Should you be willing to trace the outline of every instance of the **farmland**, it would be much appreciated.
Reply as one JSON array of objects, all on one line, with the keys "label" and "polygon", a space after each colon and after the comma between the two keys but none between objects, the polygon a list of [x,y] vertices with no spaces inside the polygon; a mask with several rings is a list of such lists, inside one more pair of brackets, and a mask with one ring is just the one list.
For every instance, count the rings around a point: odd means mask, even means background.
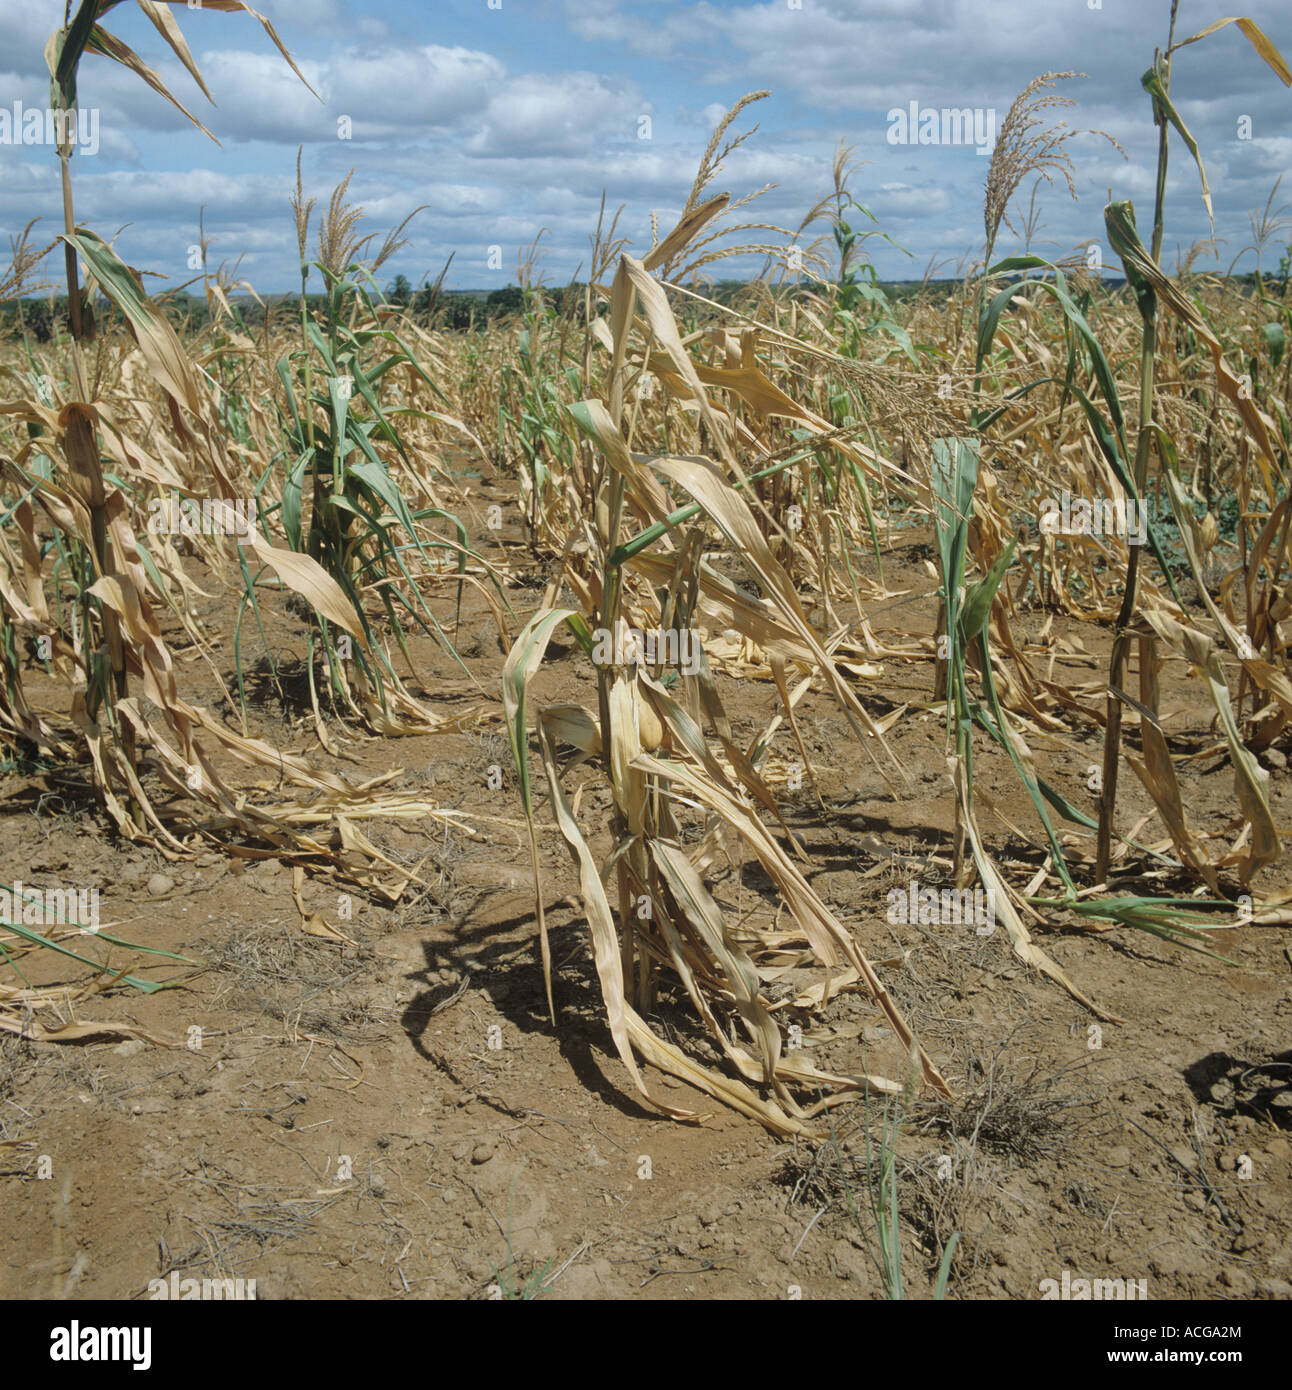
[{"label": "farmland", "polygon": [[[300,293],[252,297],[234,269],[203,265],[190,295],[152,292],[111,241],[77,219],[69,145],[59,146],[66,223],[58,243],[15,237],[0,342],[0,1076],[1,1292],[7,1297],[146,1297],[151,1281],[256,1279],[258,1297],[1030,1299],[1077,1278],[1149,1283],[1154,1298],[1283,1298],[1292,1294],[1287,812],[1292,680],[1290,261],[1240,276],[1164,261],[1166,163],[1180,160],[1211,210],[1205,161],[1172,98],[1172,55],[1208,32],[1166,44],[1144,79],[1159,135],[1156,202],[1110,197],[1102,215],[1109,266],[1014,247],[1022,188],[1066,198],[1075,132],[1059,122],[1076,74],[1045,72],[1017,95],[983,164],[983,256],[959,278],[884,286],[849,144],[798,225],[774,226],[727,176],[770,93],[752,90],[717,120],[675,221],[630,234],[606,198],[580,279],[549,285],[539,239],[520,249],[512,292],[488,298],[388,283],[409,222],[378,232],[345,179],[312,194],[299,157],[282,231],[299,255]],[[51,61],[55,94],[71,105],[79,70],[109,45],[76,16]],[[1239,22],[1254,81],[1292,85],[1272,37]],[[724,281],[724,262],[754,254],[762,274]],[[1277,185],[1258,227],[1278,250]]]}]

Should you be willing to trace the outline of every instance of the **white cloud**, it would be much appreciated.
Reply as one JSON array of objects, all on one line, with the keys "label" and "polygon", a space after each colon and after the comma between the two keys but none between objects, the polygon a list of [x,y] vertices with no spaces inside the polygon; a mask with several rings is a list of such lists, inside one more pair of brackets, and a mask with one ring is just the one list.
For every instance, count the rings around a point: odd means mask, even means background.
[{"label": "white cloud", "polygon": [[635,13],[625,14],[618,8],[619,0],[598,0],[594,5],[582,0],[566,0],[566,19],[572,31],[585,41],[622,44],[636,57],[669,58],[696,45],[703,37],[715,35],[722,23],[722,12],[703,0],[694,4],[687,0],[664,0],[663,7],[657,2],[647,14],[638,8]]},{"label": "white cloud", "polygon": [[874,201],[873,211],[904,218],[941,216],[951,207],[951,200],[946,187],[914,187],[905,183],[890,182],[882,185]]},{"label": "white cloud", "polygon": [[313,32],[347,36],[354,33],[355,22],[343,0],[257,0],[255,7],[269,19],[281,31],[284,25]]},{"label": "white cloud", "polygon": [[221,106],[215,129],[218,136],[290,144],[336,140],[339,118],[348,116],[354,141],[418,139],[444,129],[460,127],[482,113],[507,75],[504,66],[489,54],[466,48],[431,45],[407,48],[380,46],[350,49],[324,63],[300,61],[300,67],[323,101],[313,97],[277,53],[224,50],[202,54],[200,65]]},{"label": "white cloud", "polygon": [[616,85],[590,72],[568,72],[557,75],[537,74],[512,78],[491,98],[483,119],[483,127],[470,141],[468,149],[479,155],[536,156],[579,152],[637,138],[637,119],[653,110],[634,83]]},{"label": "white cloud", "polygon": [[504,64],[486,52],[467,48],[430,45],[412,48],[385,47],[347,52],[336,57],[327,67],[329,108],[344,110],[354,117],[357,131],[366,126],[389,128],[412,135],[425,128],[458,127],[486,108],[492,96],[506,79]]},{"label": "white cloud", "polygon": [[[328,125],[326,106],[313,96],[272,48],[269,52],[232,50],[203,51],[197,62],[218,105],[216,110],[191,108],[221,141],[257,139],[288,143],[317,140]],[[299,62],[308,81],[326,100],[329,74],[319,63]],[[153,104],[159,100],[143,88]]]},{"label": "white cloud", "polygon": [[[0,13],[0,53],[4,53],[6,63],[20,73],[48,78],[48,71],[43,58],[44,45],[52,33],[62,25],[63,7],[61,0],[21,0],[19,4],[5,5]],[[7,97],[6,89],[0,86],[0,104]]]},{"label": "white cloud", "polygon": [[[981,248],[982,188],[989,162],[961,149],[888,146],[885,112],[894,105],[995,107],[999,116],[1035,72],[1073,67],[1094,75],[1064,88],[1079,104],[1053,116],[1117,134],[1132,162],[1089,135],[1072,142],[1081,203],[1071,204],[1061,181],[1039,197],[1045,255],[1103,233],[1104,194],[1133,198],[1144,222],[1153,195],[1156,135],[1138,78],[1164,36],[1144,5],[1039,5],[1032,0],[809,0],[797,11],[779,0],[566,0],[490,12],[482,5],[409,5],[364,15],[352,0],[258,0],[325,101],[309,95],[252,20],[177,12],[219,104],[213,110],[134,6],[112,10],[119,31],[223,141],[210,146],[131,72],[92,54],[81,71],[82,101],[100,107],[100,154],[73,167],[78,216],[109,234],[126,221],[122,254],[179,278],[202,204],[219,258],[249,250],[244,270],[262,290],[292,284],[295,252],[288,207],[295,144],[304,143],[306,191],[323,200],[353,165],[352,196],[370,212],[363,228],[383,234],[417,204],[428,203],[396,268],[414,278],[458,248],[449,282],[491,286],[515,275],[515,251],[544,227],[550,278],[560,280],[584,257],[603,188],[610,209],[627,204],[620,228],[645,248],[652,207],[666,231],[685,197],[709,133],[741,92],[770,86],[776,96],[750,110],[737,129],[759,121],[760,132],[733,155],[712,188],[741,196],[768,183],[778,184],[747,215],[793,228],[829,187],[834,141],[845,136],[863,161],[852,188],[913,261],[876,239],[868,243],[882,274],[909,275],[933,253],[955,257]],[[1285,93],[1234,28],[1178,54],[1174,92],[1201,143],[1215,195],[1224,262],[1250,239],[1246,208],[1261,209],[1274,179],[1292,164]],[[61,18],[62,0],[21,0],[0,12],[0,101],[44,105],[49,90],[39,50]],[[47,150],[0,148],[0,238],[39,212],[53,230],[59,219],[57,162]],[[1207,233],[1195,169],[1176,142],[1168,188],[1168,248]],[[1286,53],[1286,0],[1243,0]],[[504,245],[504,270],[485,274],[486,246]],[[1253,140],[1236,138],[1238,116],[1252,116]],[[653,115],[652,140],[638,140],[638,116]],[[337,116],[351,117],[353,140],[337,140]]]}]

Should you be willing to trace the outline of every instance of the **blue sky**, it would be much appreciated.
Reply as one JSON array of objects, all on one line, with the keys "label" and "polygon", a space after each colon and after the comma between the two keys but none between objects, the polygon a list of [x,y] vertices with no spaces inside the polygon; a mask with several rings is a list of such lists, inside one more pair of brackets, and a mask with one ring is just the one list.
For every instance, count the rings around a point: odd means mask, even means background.
[{"label": "blue sky", "polygon": [[[449,286],[491,288],[515,279],[517,252],[544,228],[542,270],[548,282],[564,283],[586,259],[602,190],[639,254],[649,246],[652,211],[665,231],[682,206],[707,138],[722,112],[745,92],[768,87],[774,94],[745,113],[760,126],[713,186],[738,196],[776,184],[753,208],[761,220],[793,228],[829,187],[832,150],[843,137],[861,162],[852,189],[909,257],[876,238],[869,248],[881,276],[919,277],[932,259],[949,275],[982,250],[982,191],[989,161],[967,145],[890,143],[890,110],[993,109],[999,121],[1028,80],[1046,70],[1079,69],[1090,76],[1062,85],[1077,105],[1055,117],[1116,135],[1129,158],[1088,134],[1072,142],[1079,202],[1060,185],[1042,192],[1035,250],[1057,256],[1100,236],[1106,193],[1135,201],[1142,225],[1150,219],[1157,141],[1139,79],[1165,37],[1169,0],[497,0],[385,4],[370,0],[261,0],[260,7],[324,100],[318,102],[297,80],[252,17],[171,7],[218,104],[212,108],[136,4],[121,3],[104,17],[222,142],[217,147],[125,68],[91,54],[81,67],[81,105],[99,112],[99,151],[73,158],[77,219],[111,238],[128,262],[173,286],[191,277],[186,265],[203,207],[212,265],[243,257],[239,274],[263,293],[295,288],[297,257],[289,200],[299,144],[307,192],[322,202],[352,167],[351,194],[368,212],[364,230],[383,234],[421,203],[408,246],[382,273],[421,282],[455,252]],[[1214,195],[1219,253],[1208,262],[1226,269],[1252,240],[1249,212],[1263,208],[1276,177],[1292,167],[1292,97],[1233,26],[1177,54],[1173,93],[1200,143]],[[43,42],[62,19],[62,0],[7,0],[0,16],[0,110],[48,105]],[[15,235],[32,216],[48,239],[61,223],[57,159],[50,147],[0,143],[0,234]],[[1167,202],[1166,263],[1209,231],[1191,160],[1175,140]],[[1292,14],[1286,0],[1246,0],[1242,7],[1292,62]],[[1177,38],[1195,32],[1225,12],[1195,0],[1181,0]],[[489,247],[502,247],[501,269],[489,268]],[[338,139],[338,118],[349,117],[352,138]],[[728,263],[737,274],[756,268],[749,259]],[[1292,178],[1275,201],[1292,201]]]}]

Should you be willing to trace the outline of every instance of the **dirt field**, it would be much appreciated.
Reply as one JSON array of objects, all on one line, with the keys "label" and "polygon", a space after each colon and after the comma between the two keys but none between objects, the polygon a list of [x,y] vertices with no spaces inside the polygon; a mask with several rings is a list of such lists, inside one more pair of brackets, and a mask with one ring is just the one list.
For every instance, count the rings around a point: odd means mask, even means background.
[{"label": "dirt field", "polygon": [[[480,710],[466,731],[398,741],[334,737],[365,775],[403,767],[401,785],[465,813],[474,833],[376,823],[365,830],[385,854],[422,877],[393,909],[353,896],[349,918],[334,883],[307,879],[302,900],[351,939],[340,943],[305,934],[288,865],[207,850],[177,863],[113,840],[83,787],[56,777],[7,775],[0,824],[2,877],[98,887],[102,930],[189,957],[201,968],[131,962],[140,974],[179,985],[144,997],[133,991],[84,1000],[76,1016],[130,1024],[150,1036],[54,1046],[0,1034],[0,1297],[145,1299],[154,1278],[254,1278],[257,1298],[880,1298],[885,1292],[877,1265],[866,1160],[882,1127],[879,1101],[836,1108],[830,1143],[786,1143],[656,1072],[652,1091],[710,1114],[701,1127],[668,1122],[638,1104],[610,1045],[572,871],[558,835],[543,833],[544,889],[554,949],[556,1028],[546,1019],[528,855],[495,689],[504,654],[487,610],[469,596],[458,639],[484,693],[428,641],[414,647],[416,678],[439,711]],[[805,839],[808,879],[852,929],[958,1096],[955,1105],[917,1096],[901,1107],[897,1168],[906,1295],[927,1299],[946,1240],[959,1233],[946,1296],[953,1299],[1037,1299],[1046,1279],[1146,1279],[1149,1298],[1281,1298],[1292,1295],[1292,962],[1284,929],[1249,926],[1213,934],[1231,967],[1127,931],[1043,930],[1040,942],[1114,1022],[1102,1022],[1011,955],[1004,932],[888,923],[888,889],[948,881],[953,813],[945,771],[943,714],[910,707],[888,735],[913,783],[894,799],[824,694],[800,706],[825,812],[806,784],[787,820]],[[813,1043],[819,1066],[902,1068],[875,1006],[844,992]],[[1028,810],[1003,753],[980,751],[978,794],[999,795],[992,844],[1004,863],[1041,863]],[[251,730],[322,765],[304,693],[284,680],[285,704],[267,679],[251,686]],[[933,612],[917,543],[890,556],[890,602],[875,631],[901,631],[904,614]],[[1182,764],[1191,816],[1211,825],[1232,805],[1231,775],[1220,755]],[[1205,708],[1174,664],[1164,674],[1164,725],[1208,750]],[[717,897],[734,919],[773,902],[762,872],[736,861],[718,873]],[[587,661],[554,645],[536,685],[542,699],[590,699]],[[719,680],[738,735],[762,728],[776,699],[770,682]],[[1094,731],[1085,755],[1037,747],[1040,769],[1076,802],[1100,748]],[[685,998],[663,997],[654,1024],[716,1065]],[[302,622],[280,603],[267,631],[288,676],[303,651]],[[1054,622],[1047,639],[1076,638],[1091,654],[1057,658],[1072,683],[1106,650],[1099,632]],[[887,664],[882,688],[927,702],[934,663]],[[194,662],[181,675],[196,701],[216,701],[215,682]],[[33,982],[79,978],[77,965],[37,956]],[[1285,759],[1275,750],[1271,798],[1276,817],[1289,806]],[[1132,825],[1152,804],[1128,777],[1122,819]],[[538,575],[508,594],[522,621],[535,604]],[[517,563],[524,549],[505,530],[485,553]],[[233,600],[210,582],[219,631],[229,631]],[[594,779],[579,814],[592,827],[606,800]],[[1047,619],[1020,612],[1016,630],[1032,638]],[[254,797],[274,795],[231,766]]]}]

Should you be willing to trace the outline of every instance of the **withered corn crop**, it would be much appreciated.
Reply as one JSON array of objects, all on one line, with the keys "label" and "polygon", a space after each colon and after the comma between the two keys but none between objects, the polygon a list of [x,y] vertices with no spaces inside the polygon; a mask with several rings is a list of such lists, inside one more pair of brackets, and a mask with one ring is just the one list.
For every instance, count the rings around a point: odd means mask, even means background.
[{"label": "withered corn crop", "polygon": [[[283,863],[395,905],[424,880],[379,848],[381,823],[450,827],[530,856],[537,889],[532,929],[554,1029],[548,845],[567,849],[612,1041],[629,1083],[664,1114],[695,1120],[650,1081],[664,1071],[781,1135],[821,1133],[830,1106],[859,1092],[952,1091],[885,984],[903,964],[863,950],[858,930],[816,892],[792,817],[826,812],[799,714],[808,695],[826,697],[851,733],[837,760],[872,767],[898,800],[912,785],[887,736],[904,720],[933,711],[942,743],[937,774],[955,813],[936,904],[985,904],[999,943],[1098,1018],[1111,1015],[1044,947],[1051,931],[1150,932],[1227,968],[1210,927],[1292,921],[1278,877],[1284,850],[1259,759],[1292,722],[1292,533],[1287,286],[1162,268],[1165,160],[1184,151],[1211,206],[1202,157],[1172,97],[1171,54],[1209,29],[1160,53],[1143,81],[1161,137],[1157,205],[1109,201],[1103,220],[1125,284],[1031,254],[994,258],[1002,226],[1024,179],[1068,175],[1070,131],[1046,122],[1071,74],[1046,73],[1022,92],[1001,127],[985,183],[985,260],[949,290],[884,304],[862,293],[863,242],[849,225],[851,154],[841,146],[831,189],[795,229],[764,223],[717,186],[752,92],[718,126],[675,227],[624,230],[603,216],[581,292],[555,295],[522,263],[520,309],[461,330],[384,298],[374,274],[400,247],[404,225],[376,245],[342,181],[321,213],[298,177],[293,205],[303,292],[245,326],[233,273],[205,274],[206,320],[186,325],[99,232],[77,221],[71,143],[59,144],[65,224],[53,244],[18,243],[0,300],[18,305],[43,276],[60,276],[69,322],[44,343],[16,324],[0,344],[0,738],[8,764],[78,782],[93,792],[106,831],[180,859],[204,852]],[[75,919],[33,927],[16,898],[0,921],[0,1027],[40,1040],[96,1027],[86,996],[147,986],[124,965],[149,944],[85,936]],[[492,727],[510,743],[520,803],[489,815],[406,789],[401,737]],[[302,624],[307,707],[302,750],[248,732],[247,687],[267,595],[287,595]],[[86,0],[47,48],[55,107],[74,113],[82,64],[121,63],[174,102],[158,77],[106,29],[114,3]],[[813,1065],[812,1028],[840,990],[866,995],[889,1043],[843,1072]],[[500,688],[458,650],[456,614],[468,590],[484,599],[506,654]],[[494,523],[471,481],[483,467],[511,487],[522,539],[503,563],[480,545]],[[1229,815],[1216,819],[1186,804],[1179,769],[1204,754],[1223,759],[1233,783]],[[975,754],[1003,749],[1031,816],[1015,825],[974,782]],[[705,1059],[652,1021],[662,988],[679,989],[714,1044]],[[451,702],[418,678],[412,638],[433,640],[458,666],[473,698]],[[548,703],[535,690],[556,638],[585,675],[583,703]],[[885,577],[885,555],[914,533],[927,539],[927,587],[915,596]],[[1193,678],[1215,718],[1187,731],[1162,717],[1163,681]],[[719,904],[714,875],[738,861],[761,869],[759,901],[739,917]],[[88,984],[31,986],[23,959],[54,950],[92,968]],[[710,291],[714,265],[753,252],[768,257],[767,274],[721,300]],[[723,698],[747,681],[768,692],[764,726],[738,734]],[[341,737],[388,745],[390,773],[352,775],[339,753]],[[1259,28],[1239,20],[1261,74],[1292,84],[1286,63]],[[1104,628],[1110,648],[1098,661],[1060,634],[1065,618]],[[167,3],[154,21],[177,57],[202,80]],[[1129,776],[1144,786],[1153,812],[1131,824],[1117,797]],[[1037,770],[1037,749],[1081,769],[1062,786]],[[824,228],[789,278],[776,269],[814,224]],[[236,624],[213,626],[209,597],[233,594]],[[535,575],[534,607],[516,612],[518,574]],[[928,899],[912,885],[903,920],[917,921]],[[205,10],[248,11],[235,0],[203,0]]]}]

